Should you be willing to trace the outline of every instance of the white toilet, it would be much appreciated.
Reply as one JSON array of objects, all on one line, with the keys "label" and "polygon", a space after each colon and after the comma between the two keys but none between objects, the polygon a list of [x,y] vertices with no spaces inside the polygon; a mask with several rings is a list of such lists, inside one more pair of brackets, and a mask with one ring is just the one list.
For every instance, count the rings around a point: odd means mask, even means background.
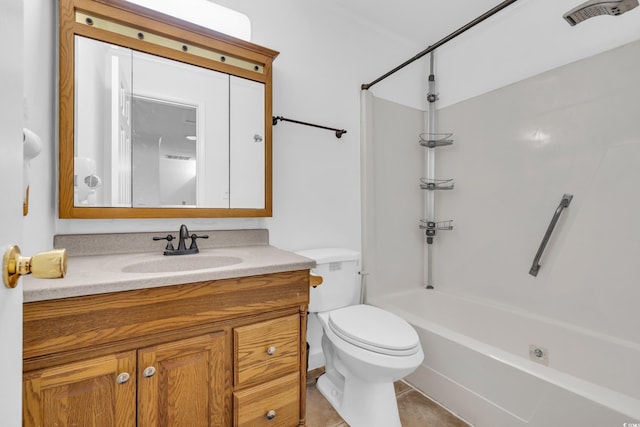
[{"label": "white toilet", "polygon": [[325,361],[325,373],[318,379],[317,388],[351,427],[401,427],[393,383],[414,371],[422,361],[424,356],[417,333],[408,323],[396,315],[373,306],[360,304],[359,253],[350,250],[333,248],[305,250],[297,253],[316,261],[317,266],[312,273],[323,277],[323,284],[311,290],[309,312],[316,313],[323,329],[322,345]]}]

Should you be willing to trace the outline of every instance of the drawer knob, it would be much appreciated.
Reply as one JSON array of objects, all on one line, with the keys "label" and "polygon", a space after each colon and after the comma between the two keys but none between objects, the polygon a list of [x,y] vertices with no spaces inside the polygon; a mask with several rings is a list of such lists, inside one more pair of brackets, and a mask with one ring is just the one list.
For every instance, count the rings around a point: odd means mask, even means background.
[{"label": "drawer knob", "polygon": [[269,346],[267,350],[267,354],[271,356],[275,354],[276,352],[276,347],[274,346]]},{"label": "drawer knob", "polygon": [[156,372],[156,368],[152,366],[148,366],[150,367],[145,368],[143,372],[143,374],[146,378],[150,378],[154,376]]},{"label": "drawer knob", "polygon": [[266,417],[268,420],[272,420],[276,417],[276,413],[275,410],[269,410],[266,415]]},{"label": "drawer knob", "polygon": [[116,380],[118,384],[124,384],[128,382],[130,378],[130,374],[126,372],[123,372],[118,375]]}]

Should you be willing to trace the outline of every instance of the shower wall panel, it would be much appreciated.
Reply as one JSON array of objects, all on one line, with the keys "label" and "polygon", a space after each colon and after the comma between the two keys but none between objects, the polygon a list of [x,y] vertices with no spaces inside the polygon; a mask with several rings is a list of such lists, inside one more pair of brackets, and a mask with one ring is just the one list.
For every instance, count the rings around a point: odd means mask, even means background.
[{"label": "shower wall panel", "polygon": [[[638,41],[556,69],[439,110],[439,129],[454,133],[455,144],[440,151],[437,162],[439,177],[455,178],[456,190],[440,194],[436,215],[441,219],[454,218],[455,230],[437,236],[435,280],[440,289],[468,294],[511,305],[600,333],[640,343],[640,290],[637,267],[640,262],[640,83],[640,45]],[[531,263],[553,214],[564,192],[574,194],[570,207],[563,212],[540,263],[541,268],[537,278],[528,274]]]},{"label": "shower wall panel", "polygon": [[364,150],[368,160],[362,166],[367,176],[363,190],[368,195],[363,206],[364,224],[369,229],[362,232],[368,236],[367,245],[364,249],[367,291],[368,296],[377,296],[383,293],[414,289],[422,284],[423,234],[418,228],[419,220],[424,213],[424,193],[419,189],[420,178],[423,174],[424,150],[418,143],[418,136],[422,131],[425,119],[425,112],[366,94],[362,105],[369,113],[367,120],[372,127],[365,134],[370,137]]}]

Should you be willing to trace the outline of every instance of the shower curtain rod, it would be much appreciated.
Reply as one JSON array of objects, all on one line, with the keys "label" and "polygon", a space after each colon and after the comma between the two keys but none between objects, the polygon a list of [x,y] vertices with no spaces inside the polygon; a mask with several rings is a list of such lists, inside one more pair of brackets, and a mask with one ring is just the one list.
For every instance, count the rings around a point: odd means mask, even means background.
[{"label": "shower curtain rod", "polygon": [[347,133],[347,131],[343,129],[338,129],[324,126],[305,122],[300,121],[286,118],[281,116],[273,116],[273,120],[272,124],[275,125],[277,124],[278,120],[290,122],[303,125],[324,129],[334,131],[337,138],[341,138],[342,135]]},{"label": "shower curtain rod", "polygon": [[370,83],[361,85],[361,90],[367,90],[372,86],[390,76],[401,69],[426,55],[451,40],[488,18],[510,5],[516,2],[518,0],[508,0],[501,3],[465,25],[437,42],[395,68]]}]

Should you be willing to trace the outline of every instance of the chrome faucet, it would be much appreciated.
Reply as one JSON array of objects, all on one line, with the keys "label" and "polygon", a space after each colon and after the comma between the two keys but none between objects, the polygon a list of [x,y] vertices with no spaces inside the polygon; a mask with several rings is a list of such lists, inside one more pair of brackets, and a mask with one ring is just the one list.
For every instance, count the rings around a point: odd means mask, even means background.
[{"label": "chrome faucet", "polygon": [[[208,239],[209,235],[198,235],[194,233],[190,235],[186,225],[182,224],[179,231],[179,237],[178,248],[175,249],[172,242],[175,238],[174,236],[170,234],[165,237],[153,237],[153,240],[167,240],[168,244],[165,248],[164,255],[177,255],[196,254],[200,252],[195,241],[200,238]],[[191,238],[191,243],[188,249],[186,246],[186,239]]]}]

